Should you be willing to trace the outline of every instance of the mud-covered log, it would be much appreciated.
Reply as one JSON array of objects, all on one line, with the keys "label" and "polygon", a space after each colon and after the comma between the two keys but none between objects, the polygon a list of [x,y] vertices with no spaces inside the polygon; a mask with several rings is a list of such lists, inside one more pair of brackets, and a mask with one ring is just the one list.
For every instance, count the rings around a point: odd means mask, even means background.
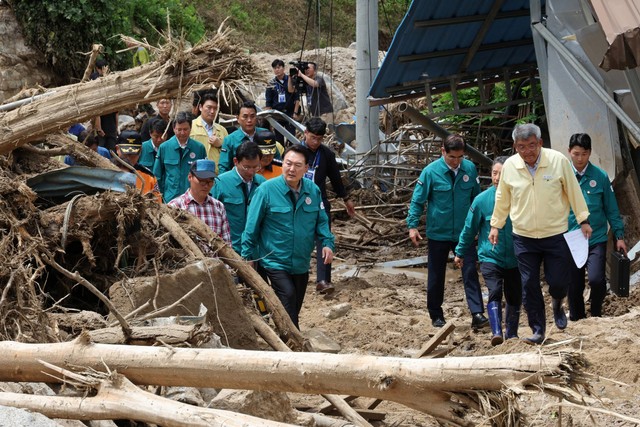
[{"label": "mud-covered log", "polygon": [[177,325],[147,326],[135,326],[131,328],[131,335],[127,338],[120,327],[113,327],[86,331],[92,342],[96,343],[107,344],[152,345],[171,345],[175,346],[184,345],[190,345],[195,346],[202,342],[211,338],[212,334],[211,328],[205,324],[197,325]]}]

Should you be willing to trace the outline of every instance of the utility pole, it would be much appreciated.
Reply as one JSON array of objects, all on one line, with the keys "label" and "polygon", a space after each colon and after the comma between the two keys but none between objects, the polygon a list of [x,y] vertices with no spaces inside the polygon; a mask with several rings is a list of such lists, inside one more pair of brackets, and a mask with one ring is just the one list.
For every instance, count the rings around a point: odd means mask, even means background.
[{"label": "utility pole", "polygon": [[357,0],[356,9],[356,128],[356,152],[359,159],[379,142],[379,112],[378,107],[369,107],[368,94],[374,78],[378,70],[378,0]]}]

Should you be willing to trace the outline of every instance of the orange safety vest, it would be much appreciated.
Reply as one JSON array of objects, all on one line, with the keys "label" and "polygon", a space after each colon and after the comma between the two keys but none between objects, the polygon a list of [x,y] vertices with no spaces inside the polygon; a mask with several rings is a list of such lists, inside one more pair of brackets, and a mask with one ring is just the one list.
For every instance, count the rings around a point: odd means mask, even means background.
[{"label": "orange safety vest", "polygon": [[265,169],[267,168],[262,168],[258,173],[262,175],[264,178],[268,180],[279,176],[282,174],[282,167],[278,165],[273,164],[269,165],[271,166],[271,170]]}]

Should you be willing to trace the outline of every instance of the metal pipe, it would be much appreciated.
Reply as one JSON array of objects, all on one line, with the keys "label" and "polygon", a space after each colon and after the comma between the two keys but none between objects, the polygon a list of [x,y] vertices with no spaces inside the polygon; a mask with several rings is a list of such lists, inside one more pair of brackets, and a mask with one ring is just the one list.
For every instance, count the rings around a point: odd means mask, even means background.
[{"label": "metal pipe", "polygon": [[[413,107],[404,102],[399,104],[398,111],[407,117],[412,122],[423,126],[440,138],[444,139],[451,134],[445,129]],[[465,149],[471,159],[483,166],[491,167],[492,161],[489,157],[484,154],[468,143],[465,144]]]},{"label": "metal pipe", "polygon": [[55,91],[45,92],[45,93],[26,98],[9,103],[0,105],[0,112],[5,111],[13,110],[14,109],[30,103],[40,98],[48,96],[52,94],[57,93]]},{"label": "metal pipe", "polygon": [[553,47],[560,56],[566,60],[567,64],[571,66],[584,81],[607,106],[610,110],[630,132],[636,140],[640,141],[640,129],[627,114],[615,101],[611,95],[597,81],[594,77],[585,70],[583,66],[569,50],[541,23],[534,23],[532,27],[549,45]]}]

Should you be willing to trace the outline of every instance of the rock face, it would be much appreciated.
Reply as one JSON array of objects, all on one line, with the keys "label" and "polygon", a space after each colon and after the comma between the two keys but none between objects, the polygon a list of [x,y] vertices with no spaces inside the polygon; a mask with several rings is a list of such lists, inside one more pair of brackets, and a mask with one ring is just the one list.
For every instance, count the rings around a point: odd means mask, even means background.
[{"label": "rock face", "polygon": [[26,45],[19,26],[12,9],[5,3],[0,0],[0,104],[24,88],[32,87],[38,85],[51,86],[56,78],[53,73],[43,68],[43,64],[39,64],[41,56]]}]

